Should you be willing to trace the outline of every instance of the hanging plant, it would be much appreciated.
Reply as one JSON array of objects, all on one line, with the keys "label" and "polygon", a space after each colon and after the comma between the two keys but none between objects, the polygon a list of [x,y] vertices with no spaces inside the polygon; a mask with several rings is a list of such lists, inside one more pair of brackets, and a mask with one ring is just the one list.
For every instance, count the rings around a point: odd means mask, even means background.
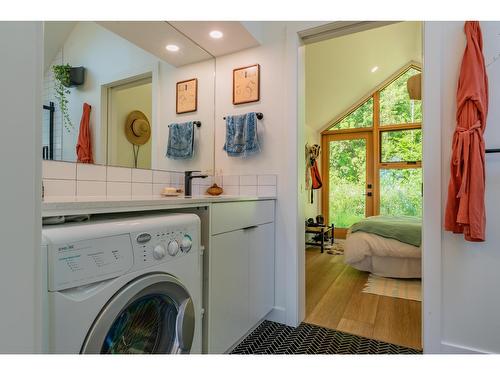
[{"label": "hanging plant", "polygon": [[70,92],[69,87],[71,83],[70,73],[71,71],[71,67],[68,63],[64,65],[54,65],[52,68],[54,74],[55,80],[55,91],[56,99],[59,105],[62,115],[63,120],[63,124],[67,131],[71,132],[74,128],[69,115],[68,108],[68,101],[67,96]]}]

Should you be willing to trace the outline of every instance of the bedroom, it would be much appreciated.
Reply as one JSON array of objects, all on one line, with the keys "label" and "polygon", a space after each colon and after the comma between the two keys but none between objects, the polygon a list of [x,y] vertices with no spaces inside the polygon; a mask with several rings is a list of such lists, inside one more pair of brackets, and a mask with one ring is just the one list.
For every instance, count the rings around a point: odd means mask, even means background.
[{"label": "bedroom", "polygon": [[421,350],[421,254],[422,178],[422,109],[420,91],[422,52],[422,26],[420,21],[372,24],[370,29],[349,31],[305,45],[305,84],[306,146],[305,151],[306,173],[306,322],[415,349]]}]

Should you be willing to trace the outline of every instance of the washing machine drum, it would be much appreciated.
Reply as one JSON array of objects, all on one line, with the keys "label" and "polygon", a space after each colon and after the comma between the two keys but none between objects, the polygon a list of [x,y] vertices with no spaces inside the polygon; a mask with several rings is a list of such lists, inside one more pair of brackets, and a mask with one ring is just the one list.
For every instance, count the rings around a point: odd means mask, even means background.
[{"label": "washing machine drum", "polygon": [[195,324],[195,317],[193,303],[186,289],[177,279],[170,275],[157,273],[141,276],[128,284],[113,296],[100,313],[90,330],[82,347],[81,353],[96,354],[114,354],[189,353],[193,340]]}]

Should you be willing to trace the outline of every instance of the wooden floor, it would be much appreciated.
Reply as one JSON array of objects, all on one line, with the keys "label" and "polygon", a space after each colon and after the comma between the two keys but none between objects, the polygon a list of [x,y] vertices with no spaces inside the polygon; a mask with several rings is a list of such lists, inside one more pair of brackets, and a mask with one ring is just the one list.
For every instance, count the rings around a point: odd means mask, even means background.
[{"label": "wooden floor", "polygon": [[330,255],[326,253],[321,254],[318,248],[308,248],[306,252],[306,322],[317,325],[387,342],[422,350],[421,341],[421,302],[366,293],[361,292],[367,280],[368,273],[357,270],[345,264],[342,255]]}]

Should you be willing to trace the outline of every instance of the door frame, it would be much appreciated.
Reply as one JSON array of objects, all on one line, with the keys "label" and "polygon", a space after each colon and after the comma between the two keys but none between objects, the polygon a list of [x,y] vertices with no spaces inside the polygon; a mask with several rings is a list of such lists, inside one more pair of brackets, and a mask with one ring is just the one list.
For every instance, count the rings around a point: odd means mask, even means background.
[{"label": "door frame", "polygon": [[[374,162],[373,157],[374,153],[373,148],[373,132],[371,127],[364,129],[356,129],[356,131],[342,132],[328,134],[321,136],[322,150],[321,157],[323,181],[323,187],[321,193],[321,208],[325,223],[330,224],[329,211],[329,196],[330,192],[329,185],[329,151],[328,143],[334,141],[364,139],[366,140],[366,168],[365,193],[372,192],[371,197],[366,194],[365,203],[365,217],[373,215],[375,207],[376,185],[374,183]],[[339,228],[335,227],[335,236],[338,238],[346,238],[348,228]],[[371,184],[372,188],[370,190],[366,185]]]}]

